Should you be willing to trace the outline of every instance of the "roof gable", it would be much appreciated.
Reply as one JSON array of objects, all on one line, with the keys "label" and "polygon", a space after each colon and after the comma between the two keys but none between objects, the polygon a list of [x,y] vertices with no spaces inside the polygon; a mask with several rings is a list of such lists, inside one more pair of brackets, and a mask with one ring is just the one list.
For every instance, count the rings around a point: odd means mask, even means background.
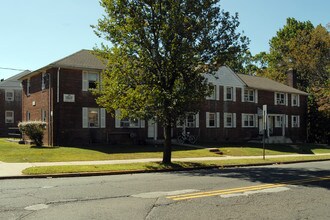
[{"label": "roof gable", "polygon": [[207,81],[215,85],[230,86],[240,87],[244,87],[245,85],[245,84],[230,68],[225,66],[221,66],[215,73],[216,74],[206,74],[206,78],[209,80]]}]

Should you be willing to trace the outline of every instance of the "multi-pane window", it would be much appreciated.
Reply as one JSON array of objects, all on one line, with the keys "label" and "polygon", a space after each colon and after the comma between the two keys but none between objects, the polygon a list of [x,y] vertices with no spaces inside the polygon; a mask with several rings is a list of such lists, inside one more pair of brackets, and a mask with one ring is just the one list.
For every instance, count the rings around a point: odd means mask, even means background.
[{"label": "multi-pane window", "polygon": [[95,108],[89,108],[88,111],[88,126],[91,128],[98,128],[99,126],[99,109]]},{"label": "multi-pane window", "polygon": [[276,116],[275,117],[275,127],[278,127],[276,128],[282,127],[283,119],[283,117],[279,115],[278,115]]},{"label": "multi-pane window", "polygon": [[8,101],[14,101],[14,91],[12,90],[6,90],[5,93],[5,100]]},{"label": "multi-pane window", "polygon": [[226,87],[226,100],[233,100],[233,87]]},{"label": "multi-pane window", "polygon": [[255,127],[255,115],[253,114],[242,114],[242,127]]},{"label": "multi-pane window", "polygon": [[187,126],[188,128],[192,128],[196,127],[196,115],[194,114],[188,114],[187,119]]},{"label": "multi-pane window", "polygon": [[212,85],[211,87],[212,93],[205,99],[210,100],[216,100],[217,96],[216,93],[217,95],[217,86],[216,85]]},{"label": "multi-pane window", "polygon": [[244,101],[247,102],[254,102],[255,100],[255,91],[252,89],[244,89]]},{"label": "multi-pane window", "polygon": [[299,106],[299,95],[297,94],[292,94],[291,97],[291,106]]},{"label": "multi-pane window", "polygon": [[276,98],[275,100],[275,104],[280,105],[285,105],[286,103],[286,97],[285,93],[275,93],[275,98]]},{"label": "multi-pane window", "polygon": [[300,126],[300,116],[298,115],[292,115],[292,123],[291,127],[294,128],[299,128]]},{"label": "multi-pane window", "polygon": [[229,128],[234,127],[234,117],[233,113],[224,113],[224,127]]},{"label": "multi-pane window", "polygon": [[84,72],[83,75],[83,82],[82,89],[83,91],[87,91],[91,89],[96,89],[97,85],[98,82],[99,84],[99,73],[97,72]]},{"label": "multi-pane window", "polygon": [[209,113],[208,123],[208,127],[215,127],[216,125],[216,114],[214,113]]},{"label": "multi-pane window", "polygon": [[145,122],[144,120],[129,118],[120,118],[120,110],[116,110],[115,113],[115,127],[118,128],[144,128],[145,126]]},{"label": "multi-pane window", "polygon": [[44,85],[46,85],[45,80],[46,82],[46,73],[42,73],[41,80],[41,89],[44,90],[46,86]]},{"label": "multi-pane window", "polygon": [[5,111],[5,123],[14,123],[14,111]]},{"label": "multi-pane window", "polygon": [[46,110],[42,109],[41,110],[41,120],[44,122],[46,122],[47,118],[47,114]]},{"label": "multi-pane window", "polygon": [[220,125],[220,113],[218,112],[206,112],[206,127],[209,128],[218,128]]}]

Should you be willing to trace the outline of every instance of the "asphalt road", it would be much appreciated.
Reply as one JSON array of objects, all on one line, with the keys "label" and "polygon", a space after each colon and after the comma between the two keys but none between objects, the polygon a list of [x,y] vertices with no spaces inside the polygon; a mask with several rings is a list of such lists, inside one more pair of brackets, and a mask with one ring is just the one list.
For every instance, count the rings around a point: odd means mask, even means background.
[{"label": "asphalt road", "polygon": [[0,180],[0,219],[48,219],[128,219],[132,220],[147,219],[243,219],[330,219],[330,162],[316,162],[285,165],[229,169],[218,169],[183,172],[141,174],[89,177],[7,180]]}]

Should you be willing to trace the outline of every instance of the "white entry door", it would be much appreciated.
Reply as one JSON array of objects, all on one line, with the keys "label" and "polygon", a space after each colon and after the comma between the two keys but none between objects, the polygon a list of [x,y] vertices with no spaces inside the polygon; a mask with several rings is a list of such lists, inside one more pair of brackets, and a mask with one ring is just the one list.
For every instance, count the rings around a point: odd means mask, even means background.
[{"label": "white entry door", "polygon": [[153,120],[149,120],[148,123],[148,138],[152,138],[156,140],[157,138],[157,123]]}]

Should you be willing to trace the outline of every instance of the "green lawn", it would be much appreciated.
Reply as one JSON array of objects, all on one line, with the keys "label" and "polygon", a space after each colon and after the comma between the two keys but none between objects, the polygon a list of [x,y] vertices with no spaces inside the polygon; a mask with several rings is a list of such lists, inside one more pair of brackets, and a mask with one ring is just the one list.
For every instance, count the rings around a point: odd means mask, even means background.
[{"label": "green lawn", "polygon": [[[56,147],[52,148],[48,147],[36,147],[28,145],[21,145],[17,143],[9,142],[5,138],[0,138],[0,161],[7,162],[47,162],[70,161],[112,160],[150,158],[162,158],[163,146],[145,145],[141,146],[117,145],[107,145],[84,147]],[[225,155],[240,156],[262,155],[262,145],[258,144],[247,144],[221,144],[217,145],[211,144],[203,144],[204,147],[220,149]],[[315,145],[301,144],[293,148],[291,145],[266,145],[266,155],[275,155],[286,154],[301,153],[300,148],[305,148],[307,153],[330,153],[330,148],[320,145]],[[222,156],[207,149],[200,149],[192,147],[173,146],[172,158],[203,157],[207,157]]]},{"label": "green lawn", "polygon": [[223,160],[205,161],[183,162],[175,162],[169,165],[154,162],[146,163],[119,164],[109,165],[79,165],[57,166],[45,166],[33,167],[23,170],[23,174],[30,175],[55,174],[71,173],[104,172],[116,172],[120,171],[123,172],[140,171],[173,170],[189,168],[203,168],[212,166],[222,167],[229,166],[234,166],[254,164],[263,164],[276,163],[304,161],[321,160],[330,160],[330,155],[326,156],[311,156],[289,157],[273,158],[269,158],[265,160],[261,159],[245,159]]}]

